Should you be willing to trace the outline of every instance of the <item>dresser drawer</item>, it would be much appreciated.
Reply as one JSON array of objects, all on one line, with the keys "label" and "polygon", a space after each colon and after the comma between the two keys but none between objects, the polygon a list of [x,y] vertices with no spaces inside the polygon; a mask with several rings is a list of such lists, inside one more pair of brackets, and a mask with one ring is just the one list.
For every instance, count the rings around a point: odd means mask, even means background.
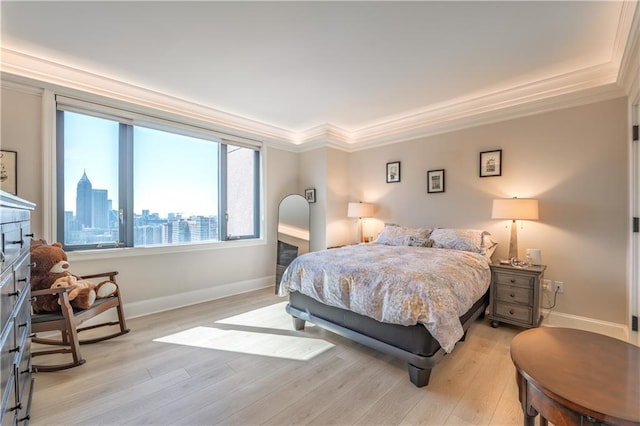
[{"label": "dresser drawer", "polygon": [[7,378],[6,385],[3,389],[2,400],[2,411],[0,414],[1,419],[1,426],[15,425],[17,420],[16,415],[16,407],[17,405],[15,387],[15,379],[13,370],[12,369],[10,377]]},{"label": "dresser drawer", "polygon": [[528,276],[526,276],[504,272],[499,272],[495,274],[496,284],[501,285],[499,284],[508,285],[526,287],[532,288],[535,280],[535,278]]},{"label": "dresser drawer", "polygon": [[514,321],[530,324],[532,323],[532,308],[527,306],[522,306],[505,303],[501,303],[497,302],[495,306],[495,316]]},{"label": "dresser drawer", "polygon": [[19,223],[9,223],[7,224],[2,224],[0,228],[1,230],[1,248],[3,255],[2,270],[4,270],[16,260],[20,253],[23,244],[21,244],[22,240],[21,228]]},{"label": "dresser drawer", "polygon": [[533,295],[533,289],[531,288],[518,287],[509,285],[496,285],[496,299],[509,302],[518,303],[529,305],[532,303]]},{"label": "dresser drawer", "polygon": [[14,288],[14,275],[13,270],[10,268],[0,275],[0,324],[5,325],[11,317],[14,308],[17,301]]},{"label": "dresser drawer", "polygon": [[[0,336],[0,388],[5,389],[11,384],[9,378],[13,377],[14,363],[14,353],[15,343],[13,325],[13,321],[11,321],[5,328]],[[14,389],[13,385],[10,389]]]},{"label": "dresser drawer", "polygon": [[18,363],[16,373],[18,378],[17,383],[18,388],[17,391],[19,402],[22,402],[28,400],[28,393],[31,383],[31,343],[30,339],[27,339],[22,349],[22,358],[19,364]]},{"label": "dresser drawer", "polygon": [[15,281],[14,287],[18,297],[26,291],[29,284],[30,274],[30,257],[25,253],[19,260],[14,267],[15,275],[14,273]]}]

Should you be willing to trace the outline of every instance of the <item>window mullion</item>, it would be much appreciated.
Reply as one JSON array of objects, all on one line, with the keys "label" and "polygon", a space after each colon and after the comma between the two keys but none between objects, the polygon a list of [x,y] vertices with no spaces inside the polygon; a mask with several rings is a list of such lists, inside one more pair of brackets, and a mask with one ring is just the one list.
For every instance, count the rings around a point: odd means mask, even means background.
[{"label": "window mullion", "polygon": [[228,228],[228,216],[227,195],[228,197],[227,184],[228,179],[227,174],[227,152],[228,144],[220,144],[219,159],[219,199],[218,205],[219,213],[218,211],[219,223],[219,240],[224,241],[229,239]]},{"label": "window mullion", "polygon": [[56,170],[57,168],[56,177],[57,208],[56,223],[56,239],[64,242],[65,228],[65,203],[64,166],[64,112],[57,110],[56,115]]},{"label": "window mullion", "polygon": [[134,247],[134,238],[133,234],[134,224],[133,201],[133,126],[121,123],[120,126],[119,151],[119,192],[120,196],[119,203],[119,219],[120,239],[119,244],[128,247]]},{"label": "window mullion", "polygon": [[260,195],[262,191],[260,189],[260,175],[260,154],[257,150],[254,154],[254,233],[252,237],[259,238],[261,231],[260,226],[261,222]]}]

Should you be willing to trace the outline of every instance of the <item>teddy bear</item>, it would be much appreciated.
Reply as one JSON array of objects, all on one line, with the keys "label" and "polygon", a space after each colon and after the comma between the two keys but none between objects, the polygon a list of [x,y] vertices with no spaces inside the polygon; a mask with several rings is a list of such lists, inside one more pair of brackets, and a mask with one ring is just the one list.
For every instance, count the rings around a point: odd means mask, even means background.
[{"label": "teddy bear", "polygon": [[[83,280],[69,272],[69,264],[67,256],[60,243],[48,244],[42,240],[33,239],[30,251],[32,264],[31,275],[31,290],[33,291],[51,288],[68,287],[68,294],[72,307],[79,309],[86,309],[92,306],[97,298],[109,297],[117,291],[117,285],[109,280],[96,284],[87,280]],[[61,310],[60,301],[58,295],[43,295],[35,298],[32,303],[33,313],[57,312]]]}]

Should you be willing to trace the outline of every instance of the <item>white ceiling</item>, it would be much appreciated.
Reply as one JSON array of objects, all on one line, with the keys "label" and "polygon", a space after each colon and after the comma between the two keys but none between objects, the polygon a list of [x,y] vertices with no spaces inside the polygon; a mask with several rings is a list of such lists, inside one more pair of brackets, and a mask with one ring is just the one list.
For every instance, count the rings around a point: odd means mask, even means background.
[{"label": "white ceiling", "polygon": [[[3,57],[18,53],[157,92],[286,131],[294,136],[319,126],[331,126],[349,134],[476,99],[527,90],[527,97],[549,89],[545,84],[573,77],[593,80],[592,71],[606,68],[608,77],[595,85],[615,81],[629,31],[629,10],[635,11],[637,3],[608,1],[382,2],[5,2],[1,3]],[[585,86],[574,83],[577,91]]]}]

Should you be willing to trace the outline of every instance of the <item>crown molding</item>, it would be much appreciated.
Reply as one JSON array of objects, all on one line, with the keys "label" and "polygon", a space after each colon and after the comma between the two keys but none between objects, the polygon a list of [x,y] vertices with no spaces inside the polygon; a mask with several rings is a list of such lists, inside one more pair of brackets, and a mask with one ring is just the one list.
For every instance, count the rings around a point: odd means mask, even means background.
[{"label": "crown molding", "polygon": [[11,89],[11,90],[20,92],[32,95],[40,96],[44,93],[44,89],[30,85],[22,84],[16,82],[3,79],[0,82],[0,87],[5,88]]},{"label": "crown molding", "polygon": [[353,146],[359,149],[403,141],[473,126],[501,121],[614,98],[624,96],[624,92],[616,83],[616,70],[608,65],[604,65],[529,84],[479,97],[462,99],[455,102],[436,105],[429,109],[410,115],[367,127],[354,132]]},{"label": "crown molding", "polygon": [[323,124],[301,132],[281,128],[215,109],[99,75],[5,48],[1,49],[3,83],[50,89],[67,93],[75,91],[127,102],[179,115],[211,124],[218,130],[253,139],[257,138],[271,147],[293,152],[303,152],[325,147],[351,152],[396,143],[460,129],[625,96],[624,87],[630,87],[638,70],[638,49],[640,42],[640,28],[636,2],[629,2],[623,9],[613,59],[607,63],[500,91],[464,97],[382,120],[356,130],[345,129],[330,123]]},{"label": "crown molding", "polygon": [[262,140],[277,144],[291,141],[295,135],[291,131],[185,100],[103,76],[6,48],[1,48],[3,80],[5,75],[14,82],[47,88],[57,91],[73,90],[122,101],[157,110],[172,113],[213,124],[217,129],[253,139],[257,137]]},{"label": "crown molding", "polygon": [[[638,78],[640,78],[640,3],[634,2],[636,8],[632,8],[627,2],[623,7],[623,14],[621,18],[622,23],[620,27],[626,27],[626,43],[620,42],[622,52],[619,59],[619,71],[617,79],[618,83],[624,88],[627,95],[631,93],[631,89]],[[619,36],[616,40],[624,38],[619,32]]]}]

